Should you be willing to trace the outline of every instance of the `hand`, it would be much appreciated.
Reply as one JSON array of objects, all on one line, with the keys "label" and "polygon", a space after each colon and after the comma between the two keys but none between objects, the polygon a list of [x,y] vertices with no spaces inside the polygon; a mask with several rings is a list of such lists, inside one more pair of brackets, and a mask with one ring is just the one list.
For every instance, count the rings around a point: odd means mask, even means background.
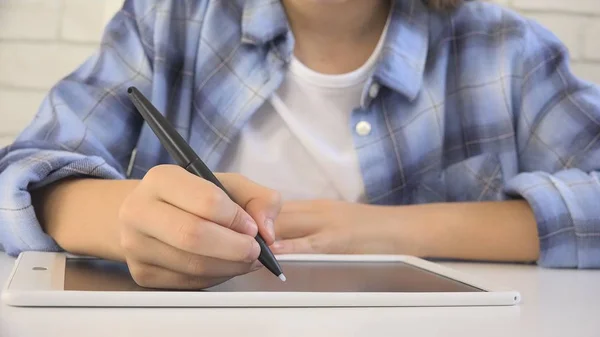
[{"label": "hand", "polygon": [[272,220],[276,217],[280,209],[280,199],[276,192],[260,186],[236,174],[217,174],[219,179],[238,204],[228,198],[226,193],[210,182],[195,176],[177,166],[163,165],[152,168],[124,201],[119,211],[120,238],[126,261],[137,284],[145,287],[187,289],[206,288],[223,282],[232,277],[250,272],[261,267],[258,257],[261,250],[254,238],[259,230],[268,245],[274,242]]},{"label": "hand", "polygon": [[292,254],[296,253],[311,254],[409,254],[416,255],[418,251],[417,240],[413,239],[414,231],[408,220],[398,216],[400,208],[357,204],[337,201],[320,200],[316,201],[298,201],[286,202],[283,206],[275,224],[276,241],[272,247],[273,254]]}]

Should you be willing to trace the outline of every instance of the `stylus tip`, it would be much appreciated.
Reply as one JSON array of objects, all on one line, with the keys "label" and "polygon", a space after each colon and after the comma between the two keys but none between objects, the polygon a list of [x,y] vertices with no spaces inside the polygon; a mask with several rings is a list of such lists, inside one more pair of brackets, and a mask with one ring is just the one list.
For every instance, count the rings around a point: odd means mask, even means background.
[{"label": "stylus tip", "polygon": [[284,274],[280,274],[278,277],[281,281],[285,282],[286,280],[286,278]]}]

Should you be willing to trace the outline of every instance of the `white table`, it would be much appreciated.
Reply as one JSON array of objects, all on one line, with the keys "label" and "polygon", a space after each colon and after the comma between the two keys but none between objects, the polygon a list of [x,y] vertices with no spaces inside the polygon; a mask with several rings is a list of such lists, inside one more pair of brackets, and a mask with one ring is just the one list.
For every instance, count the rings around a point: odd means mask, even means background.
[{"label": "white table", "polygon": [[[19,308],[0,305],[0,337],[98,336],[107,337],[128,336],[163,337],[206,336],[235,337],[268,336],[459,336],[544,336],[600,337],[600,271],[550,270],[532,266],[456,263],[443,263],[447,266],[499,284],[513,287],[523,295],[522,305],[511,307],[444,308],[342,308],[216,309],[185,308],[180,309],[76,308]],[[0,252],[0,282],[4,285],[15,260]]]}]

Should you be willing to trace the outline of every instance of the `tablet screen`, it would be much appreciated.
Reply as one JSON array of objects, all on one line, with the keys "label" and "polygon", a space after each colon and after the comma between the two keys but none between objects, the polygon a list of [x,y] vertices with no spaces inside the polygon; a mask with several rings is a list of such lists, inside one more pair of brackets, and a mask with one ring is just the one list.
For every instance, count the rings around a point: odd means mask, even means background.
[{"label": "tablet screen", "polygon": [[[402,262],[351,262],[279,261],[287,278],[287,282],[282,282],[265,268],[255,272],[240,276],[203,291],[220,292],[253,292],[258,291],[281,292],[480,292],[485,291],[469,285]],[[137,286],[130,274],[126,264],[96,259],[76,259],[68,258],[66,263],[64,287],[65,291],[157,291]]]}]

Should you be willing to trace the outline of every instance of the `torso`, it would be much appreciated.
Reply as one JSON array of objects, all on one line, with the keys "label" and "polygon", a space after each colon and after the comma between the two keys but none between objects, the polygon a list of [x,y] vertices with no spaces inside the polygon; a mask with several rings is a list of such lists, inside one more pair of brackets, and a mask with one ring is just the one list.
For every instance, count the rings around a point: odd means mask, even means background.
[{"label": "torso", "polygon": [[353,202],[365,202],[364,184],[354,144],[350,120],[351,112],[360,106],[360,98],[365,85],[375,66],[382,49],[385,36],[385,28],[378,44],[369,59],[359,68],[349,73],[336,75],[322,74],[312,70],[293,57],[288,67],[282,84],[277,90],[258,110],[224,154],[223,159],[216,169],[222,172],[237,172],[265,186],[278,190],[284,199],[335,199]]},{"label": "torso", "polygon": [[[505,198],[502,188],[505,181],[518,173],[519,166],[516,143],[512,65],[505,61],[515,59],[521,22],[495,21],[501,9],[478,4],[465,9],[454,18],[455,35],[463,37],[453,40],[448,17],[427,13],[420,2],[396,1],[387,40],[373,76],[349,89],[345,98],[337,100],[323,92],[313,99],[308,99],[311,89],[303,93],[298,82],[290,80],[288,69],[292,49],[290,41],[262,44],[267,37],[241,36],[241,17],[244,2],[208,1],[207,8],[188,9],[192,14],[178,13],[183,16],[211,14],[201,20],[203,29],[191,30],[181,51],[157,48],[155,56],[167,61],[154,64],[156,76],[162,77],[155,91],[168,94],[156,96],[154,102],[177,126],[211,168],[241,172],[268,186],[284,191],[289,198],[327,197],[381,204],[402,204],[470,200],[497,200]],[[144,149],[137,155],[132,176],[141,176],[150,166],[171,161],[146,127],[139,138]],[[477,50],[481,45],[498,43],[500,36],[504,39],[495,56],[480,62]],[[468,17],[483,8],[488,12],[486,21],[465,23]],[[167,24],[169,17],[161,17],[156,25],[157,29]],[[265,23],[247,22],[245,29],[253,29]],[[271,32],[282,31],[283,24],[274,23]],[[298,95],[287,95],[288,90],[294,90]],[[348,171],[339,169],[348,164]],[[305,105],[304,111],[295,107]]]}]

